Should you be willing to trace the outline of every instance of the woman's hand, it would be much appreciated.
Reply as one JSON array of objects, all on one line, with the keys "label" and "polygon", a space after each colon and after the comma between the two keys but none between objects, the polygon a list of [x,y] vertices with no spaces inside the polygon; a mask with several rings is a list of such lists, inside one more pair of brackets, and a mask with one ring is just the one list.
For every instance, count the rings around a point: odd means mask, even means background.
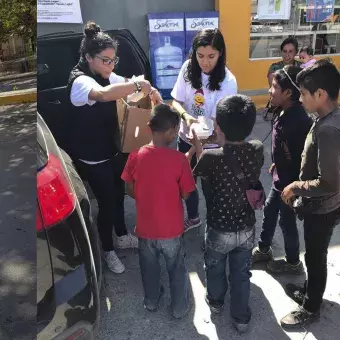
[{"label": "woman's hand", "polygon": [[189,128],[190,128],[192,124],[197,123],[198,123],[198,119],[197,119],[193,117],[187,113],[183,113],[182,117],[185,121],[188,127]]},{"label": "woman's hand", "polygon": [[152,88],[151,92],[149,94],[150,98],[152,102],[153,106],[163,103],[164,103],[164,102],[158,90],[154,88]]},{"label": "woman's hand", "polygon": [[152,88],[150,82],[147,80],[141,79],[143,80],[138,80],[138,82],[141,86],[141,91],[146,95],[148,95],[150,92]]}]

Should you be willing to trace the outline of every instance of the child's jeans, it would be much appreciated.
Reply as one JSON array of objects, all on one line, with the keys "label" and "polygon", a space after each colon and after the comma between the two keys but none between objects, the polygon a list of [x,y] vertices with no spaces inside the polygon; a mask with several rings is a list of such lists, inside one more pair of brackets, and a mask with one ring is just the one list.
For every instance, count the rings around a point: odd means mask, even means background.
[{"label": "child's jeans", "polygon": [[187,269],[185,264],[184,257],[183,238],[181,236],[173,239],[156,240],[146,239],[139,239],[139,259],[144,290],[144,303],[147,308],[153,309],[157,308],[161,292],[161,287],[160,278],[161,270],[159,258],[161,254],[164,256],[169,277],[170,285],[172,314],[176,318],[181,318],[186,314],[189,308],[189,278]]},{"label": "child's jeans", "polygon": [[224,233],[216,231],[211,228],[208,229],[206,235],[205,265],[207,289],[207,297],[210,303],[217,305],[223,306],[226,293],[228,289],[228,281],[226,275],[226,263],[229,257],[229,272],[230,294],[230,313],[235,322],[247,324],[250,321],[251,315],[249,304],[251,270],[251,260],[255,239],[255,228],[252,226],[245,230],[235,233]]}]

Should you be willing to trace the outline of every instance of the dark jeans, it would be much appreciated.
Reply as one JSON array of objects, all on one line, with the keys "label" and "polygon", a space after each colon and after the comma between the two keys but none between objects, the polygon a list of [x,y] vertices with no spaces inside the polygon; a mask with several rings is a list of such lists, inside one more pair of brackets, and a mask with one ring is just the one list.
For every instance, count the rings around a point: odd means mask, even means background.
[{"label": "dark jeans", "polygon": [[89,165],[79,161],[75,161],[76,168],[82,179],[88,181],[89,184],[97,201],[99,209],[97,219],[97,224],[102,247],[104,251],[110,251],[114,249],[112,232],[114,227],[117,236],[122,236],[127,234],[126,224],[125,226],[124,207],[125,185],[121,179],[121,175],[124,164],[123,154],[110,160],[96,165]]},{"label": "dark jeans", "polygon": [[152,309],[157,308],[161,290],[160,276],[161,272],[160,261],[160,254],[164,256],[169,277],[170,285],[172,313],[174,317],[179,318],[185,315],[189,308],[189,277],[184,258],[183,238],[181,236],[173,239],[156,240],[144,239],[139,238],[139,259],[144,290],[144,302],[147,307]]},{"label": "dark jeans", "polygon": [[[197,188],[190,194],[190,195],[188,199],[185,201],[187,210],[188,218],[190,219],[194,219],[198,217],[199,217],[199,196]],[[191,145],[187,143],[180,138],[179,137],[178,144],[178,150],[183,153],[187,153],[191,147]],[[191,166],[192,170],[196,165],[197,163],[197,159],[195,154],[192,158],[191,162]]]},{"label": "dark jeans", "polygon": [[228,283],[226,275],[226,263],[229,256],[229,272],[230,294],[230,313],[233,319],[238,323],[249,323],[251,316],[251,312],[249,306],[251,267],[252,250],[254,246],[255,238],[255,228],[251,227],[248,231],[244,231],[236,233],[220,233],[215,231],[211,228],[208,229],[206,236],[206,249],[204,254],[207,289],[207,299],[213,304],[223,305],[226,293],[228,289]]},{"label": "dark jeans", "polygon": [[320,308],[327,281],[327,260],[328,248],[336,221],[340,214],[340,208],[330,213],[321,215],[312,214],[304,217],[304,235],[306,251],[305,256],[305,261],[307,269],[307,280],[305,284],[305,298],[303,306],[307,311],[313,312],[317,312]]},{"label": "dark jeans", "polygon": [[299,237],[296,220],[295,212],[289,206],[285,204],[281,198],[281,192],[276,190],[272,187],[265,203],[263,214],[262,230],[260,235],[259,246],[260,250],[268,249],[271,246],[277,223],[279,212],[280,216],[279,224],[282,230],[287,262],[295,265],[299,260]]}]

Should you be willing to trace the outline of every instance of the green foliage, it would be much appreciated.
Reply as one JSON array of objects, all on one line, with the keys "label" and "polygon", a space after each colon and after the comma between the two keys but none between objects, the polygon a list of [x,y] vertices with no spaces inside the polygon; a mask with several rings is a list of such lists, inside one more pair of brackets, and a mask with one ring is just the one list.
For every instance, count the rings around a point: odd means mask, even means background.
[{"label": "green foliage", "polygon": [[36,0],[0,0],[0,41],[5,41],[10,35],[15,34],[31,40],[35,39],[36,34],[36,30],[37,14]]}]

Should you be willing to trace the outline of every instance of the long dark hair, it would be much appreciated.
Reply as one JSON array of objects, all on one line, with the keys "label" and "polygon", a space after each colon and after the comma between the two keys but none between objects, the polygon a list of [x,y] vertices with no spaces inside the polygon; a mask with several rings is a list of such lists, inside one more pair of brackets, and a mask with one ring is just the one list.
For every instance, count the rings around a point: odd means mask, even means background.
[{"label": "long dark hair", "polygon": [[208,89],[212,91],[220,90],[220,84],[224,79],[226,75],[225,67],[226,63],[226,48],[223,36],[219,29],[204,29],[198,32],[193,41],[192,46],[192,50],[187,70],[185,74],[185,80],[191,83],[192,87],[199,90],[202,86],[201,72],[202,72],[197,59],[196,52],[199,47],[211,46],[215,49],[220,52],[219,58],[215,67],[210,75]]},{"label": "long dark hair", "polygon": [[92,21],[88,21],[84,28],[84,36],[81,42],[80,49],[80,62],[86,62],[86,53],[93,58],[97,54],[108,48],[113,48],[117,53],[117,48],[118,46],[117,41],[107,34],[102,31],[99,25]]}]

